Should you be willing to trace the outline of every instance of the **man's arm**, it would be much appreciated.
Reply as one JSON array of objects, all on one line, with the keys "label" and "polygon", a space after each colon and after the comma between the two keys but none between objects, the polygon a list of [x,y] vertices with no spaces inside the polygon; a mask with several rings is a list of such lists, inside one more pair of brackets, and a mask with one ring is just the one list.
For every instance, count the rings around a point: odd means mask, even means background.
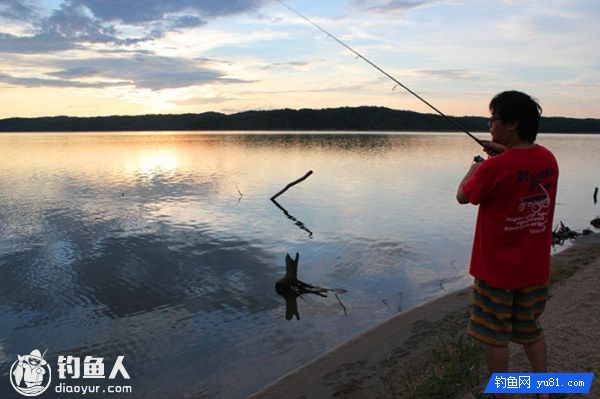
[{"label": "man's arm", "polygon": [[464,185],[475,172],[481,163],[482,162],[473,162],[470,168],[467,172],[465,176],[463,178],[458,187],[456,198],[459,204],[466,204],[470,202],[466,195],[465,194],[462,189]]},{"label": "man's arm", "polygon": [[[461,204],[465,204],[470,202],[465,194],[462,189],[464,185],[474,173],[482,162],[474,162],[471,166],[467,173],[462,180],[459,185],[456,196],[457,201]],[[507,150],[507,147],[489,140],[480,140],[480,144],[482,145],[485,152],[491,157],[501,154]]]}]

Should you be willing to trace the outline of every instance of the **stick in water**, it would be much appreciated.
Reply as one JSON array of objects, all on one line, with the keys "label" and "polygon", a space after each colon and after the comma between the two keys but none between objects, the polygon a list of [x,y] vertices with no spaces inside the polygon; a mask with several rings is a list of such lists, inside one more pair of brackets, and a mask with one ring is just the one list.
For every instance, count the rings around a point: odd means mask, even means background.
[{"label": "stick in water", "polygon": [[291,187],[303,181],[310,176],[313,172],[314,171],[310,170],[302,177],[288,184],[281,190],[269,199],[273,201],[279,196],[289,189]]}]

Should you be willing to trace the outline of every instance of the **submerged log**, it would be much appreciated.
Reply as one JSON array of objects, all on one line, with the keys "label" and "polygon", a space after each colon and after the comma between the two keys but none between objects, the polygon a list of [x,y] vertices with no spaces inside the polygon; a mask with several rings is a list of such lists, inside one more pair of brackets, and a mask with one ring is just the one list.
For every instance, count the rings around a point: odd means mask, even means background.
[{"label": "submerged log", "polygon": [[344,310],[344,314],[346,314],[346,309],[337,295],[343,293],[348,292],[344,289],[333,289],[314,286],[298,279],[297,274],[299,259],[299,253],[298,252],[293,260],[288,253],[285,258],[286,266],[286,275],[277,281],[275,285],[276,293],[285,298],[286,308],[285,320],[291,320],[294,316],[298,320],[300,319],[299,314],[298,307],[296,299],[305,294],[314,294],[323,297],[327,297],[327,293],[331,292],[335,293],[336,298]]},{"label": "submerged log", "polygon": [[298,283],[297,275],[297,271],[299,259],[299,253],[296,253],[295,259],[292,259],[289,254],[286,254],[285,262],[286,264],[286,274],[284,278],[278,280],[278,283],[294,284]]}]

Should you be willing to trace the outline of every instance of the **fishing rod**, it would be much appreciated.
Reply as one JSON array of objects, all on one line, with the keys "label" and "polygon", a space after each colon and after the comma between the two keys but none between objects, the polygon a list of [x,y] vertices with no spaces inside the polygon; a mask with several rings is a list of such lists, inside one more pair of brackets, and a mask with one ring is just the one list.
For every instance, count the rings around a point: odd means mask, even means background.
[{"label": "fishing rod", "polygon": [[476,137],[465,128],[447,116],[437,108],[420,96],[398,80],[358,52],[329,32],[281,0],[274,0],[276,1],[315,27],[340,44],[373,67],[404,89],[424,103],[441,116],[449,123],[459,130],[465,133],[480,145],[485,148],[481,140]]}]

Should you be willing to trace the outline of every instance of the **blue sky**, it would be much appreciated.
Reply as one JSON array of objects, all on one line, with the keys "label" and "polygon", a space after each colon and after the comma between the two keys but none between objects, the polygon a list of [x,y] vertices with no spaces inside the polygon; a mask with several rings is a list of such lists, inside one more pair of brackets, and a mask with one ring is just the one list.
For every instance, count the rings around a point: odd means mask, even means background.
[{"label": "blue sky", "polygon": [[[429,112],[425,106],[347,50],[273,0],[0,0],[0,117],[66,115],[82,116],[219,111],[229,113],[252,109],[305,108],[370,105]],[[455,115],[486,115],[490,96],[509,88],[525,91],[539,99],[546,115],[600,118],[600,27],[600,2],[560,0],[535,1],[387,0],[326,0],[320,1],[288,0],[287,3],[331,32],[448,114]]]}]

